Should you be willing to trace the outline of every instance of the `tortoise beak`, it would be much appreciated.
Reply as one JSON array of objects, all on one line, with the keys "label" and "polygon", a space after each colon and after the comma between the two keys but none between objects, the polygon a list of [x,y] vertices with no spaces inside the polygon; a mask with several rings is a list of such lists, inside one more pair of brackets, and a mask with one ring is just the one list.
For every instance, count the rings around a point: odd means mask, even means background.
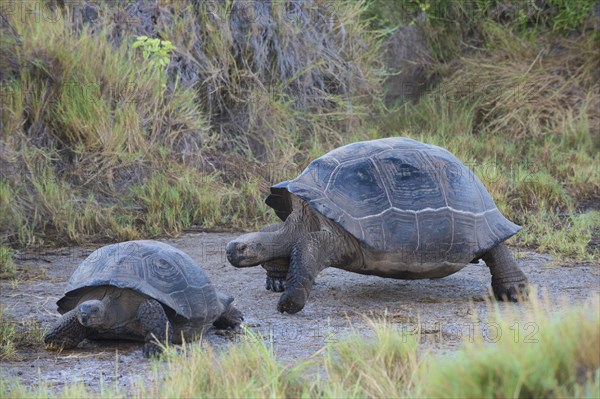
[{"label": "tortoise beak", "polygon": [[226,249],[226,253],[228,261],[235,267],[241,267],[244,259],[243,252],[245,249],[245,244],[239,243],[235,241],[228,242]]},{"label": "tortoise beak", "polygon": [[232,241],[228,243],[226,249],[227,259],[233,266],[238,267],[248,267],[255,266],[259,264],[256,260],[256,255],[252,253],[254,252],[251,245],[243,242],[237,241]]}]

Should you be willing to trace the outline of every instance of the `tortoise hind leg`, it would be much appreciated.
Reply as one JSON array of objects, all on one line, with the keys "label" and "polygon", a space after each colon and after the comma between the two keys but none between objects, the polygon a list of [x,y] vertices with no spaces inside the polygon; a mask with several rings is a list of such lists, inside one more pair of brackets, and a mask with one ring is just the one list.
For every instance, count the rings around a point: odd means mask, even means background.
[{"label": "tortoise hind leg", "polygon": [[214,326],[219,329],[236,328],[240,325],[243,320],[243,316],[241,312],[236,308],[232,304],[233,298],[226,295],[222,293],[217,293],[218,299],[223,307],[223,311],[218,319],[213,322]]},{"label": "tortoise hind leg", "polygon": [[172,342],[173,328],[161,304],[157,300],[149,299],[144,302],[139,306],[136,317],[139,321],[141,326],[141,332],[144,337],[145,343],[143,349],[143,353],[145,357],[158,356],[163,350],[157,342],[162,343],[168,343]]},{"label": "tortoise hind leg", "polygon": [[496,297],[501,300],[509,300],[514,302],[518,301],[519,297],[526,298],[528,294],[528,290],[527,279],[525,275],[518,266],[512,254],[506,245],[500,243],[481,257],[489,268],[492,275],[492,288]]},{"label": "tortoise hind leg", "polygon": [[77,318],[78,309],[76,308],[64,314],[54,326],[47,332],[43,338],[45,344],[50,345],[54,345],[61,348],[70,349],[76,347],[79,343],[85,339],[89,332],[89,329],[80,324]]}]

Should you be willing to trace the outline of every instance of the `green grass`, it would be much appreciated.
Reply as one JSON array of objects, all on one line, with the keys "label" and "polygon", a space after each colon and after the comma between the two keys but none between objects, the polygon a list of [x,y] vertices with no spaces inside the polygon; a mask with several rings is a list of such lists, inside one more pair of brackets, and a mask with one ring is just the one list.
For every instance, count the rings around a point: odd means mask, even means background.
[{"label": "green grass", "polygon": [[139,214],[139,223],[152,235],[179,234],[185,229],[195,225],[202,225],[206,230],[226,225],[231,222],[236,221],[255,227],[265,224],[268,220],[266,206],[260,199],[260,191],[258,187],[258,179],[250,177],[244,182],[227,190],[220,181],[218,174],[210,174],[202,175],[188,169],[182,169],[176,172],[156,174],[143,184],[132,188],[130,201],[138,205],[144,211]]},{"label": "green grass", "polygon": [[5,306],[0,305],[0,360],[7,361],[19,361],[22,357],[19,351],[24,349],[33,350],[32,349],[42,350],[43,346],[42,338],[45,332],[41,327],[41,322],[32,319],[16,320],[12,315],[8,314]]},{"label": "green grass", "polygon": [[12,252],[10,248],[4,245],[0,245],[0,279],[11,278],[16,275],[16,269],[15,264],[12,257]]},{"label": "green grass", "polygon": [[[458,397],[588,397],[598,391],[600,371],[600,334],[597,315],[598,305],[596,296],[587,309],[572,309],[552,319],[547,316],[538,317],[550,308],[549,304],[542,307],[538,301],[532,301],[533,311],[522,321],[510,313],[498,318],[499,311],[489,323],[494,323],[495,331],[500,332],[498,342],[492,345],[479,338],[465,350],[443,359],[429,359],[427,381],[422,380],[424,396],[435,398]],[[483,336],[476,331],[475,337]]]},{"label": "green grass", "polygon": [[[479,175],[504,214],[525,227],[513,243],[578,259],[595,259],[598,254],[593,243],[600,229],[597,214],[589,205],[598,202],[600,187],[598,127],[600,99],[595,71],[598,65],[594,35],[588,34],[583,9],[555,0],[553,9],[541,8],[524,19],[516,8],[508,20],[500,18],[495,2],[477,1],[468,9],[455,2],[407,2],[393,11],[387,2],[350,2],[335,8],[336,28],[323,21],[321,14],[301,14],[298,18],[315,18],[315,34],[300,29],[276,4],[270,13],[281,25],[277,42],[264,43],[265,37],[248,31],[249,46],[240,47],[234,22],[221,23],[207,16],[227,12],[217,3],[207,3],[194,12],[182,3],[174,5],[172,23],[162,26],[162,36],[175,44],[174,55],[202,59],[196,89],[191,91],[175,72],[180,64],[170,65],[168,84],[131,47],[136,37],[135,25],[127,28],[130,39],[114,45],[110,28],[74,32],[63,17],[58,24],[18,17],[9,20],[21,38],[21,44],[8,40],[1,43],[11,62],[2,64],[10,78],[3,83],[9,106],[1,117],[7,173],[0,180],[0,213],[3,245],[24,247],[50,242],[65,244],[176,235],[189,228],[214,229],[254,229],[272,221],[274,217],[262,202],[270,184],[297,175],[311,160],[342,143],[401,134],[448,148]],[[386,110],[379,107],[381,70],[380,33],[368,29],[365,17],[385,28],[412,21],[421,9],[432,46],[449,52],[431,66],[440,79],[439,85],[416,104],[407,104]],[[471,15],[466,26],[456,26],[446,17]],[[201,40],[194,35],[195,12],[204,26]],[[101,10],[110,21],[119,7]],[[330,49],[324,60],[315,40]],[[567,29],[578,33],[562,39],[556,35]],[[261,53],[272,44],[280,56]],[[326,4],[316,0],[317,11],[327,11]],[[337,32],[343,26],[346,37],[341,43]],[[467,35],[472,49],[463,56]],[[255,63],[260,55],[265,63]]]},{"label": "green grass", "polygon": [[[534,297],[515,314],[509,308],[490,304],[490,319],[485,322],[495,327],[496,338],[485,341],[477,326],[458,351],[442,355],[419,349],[418,336],[408,334],[397,325],[375,321],[370,324],[369,332],[356,333],[323,348],[308,359],[293,365],[285,365],[275,357],[273,347],[266,340],[248,331],[241,341],[219,351],[201,342],[186,346],[182,354],[170,347],[161,360],[153,362],[154,382],[141,381],[129,393],[107,383],[100,394],[92,394],[82,385],[67,385],[62,392],[56,392],[42,382],[37,388],[27,389],[12,380],[2,381],[0,391],[3,397],[14,398],[21,396],[34,397],[242,397],[412,397],[451,398],[474,397],[486,398],[571,397],[591,398],[597,394],[600,382],[600,303],[598,297],[592,298],[582,306],[564,308],[560,314],[553,313],[551,306]],[[474,327],[479,319],[474,315]]]},{"label": "green grass", "polygon": [[[121,6],[101,7],[97,26],[75,30],[68,15],[37,19],[9,15],[5,16],[20,39],[0,42],[7,61],[2,63],[3,111],[1,115],[3,159],[7,170],[0,181],[0,210],[2,242],[17,248],[52,242],[64,244],[177,234],[189,227],[208,229],[257,228],[273,219],[267,213],[262,198],[276,170],[278,177],[290,177],[308,162],[307,155],[333,148],[341,142],[344,130],[357,131],[380,87],[379,37],[371,33],[361,19],[365,5],[358,1],[335,9],[336,25],[330,25],[325,2],[316,0],[314,5],[302,4],[296,20],[286,15],[286,9],[275,3],[270,13],[279,28],[267,34],[251,31],[241,36],[234,34],[241,28],[230,15],[244,10],[229,10],[224,2],[201,3],[197,8],[180,1],[159,10],[170,23],[158,26],[161,36],[176,45],[166,74],[156,73],[132,46],[139,32],[136,24],[128,24],[121,33],[113,23],[123,11]],[[178,74],[183,59],[197,74],[191,83]],[[314,30],[300,29],[302,23],[311,21]]]},{"label": "green grass", "polygon": [[16,331],[16,325],[8,319],[4,306],[0,306],[0,359],[9,359],[14,357],[16,351],[14,342],[17,334]]},{"label": "green grass", "polygon": [[384,322],[370,322],[371,331],[375,333],[373,338],[365,338],[362,332],[357,331],[339,342],[331,344],[327,347],[322,361],[326,376],[314,390],[319,396],[326,397],[404,397],[409,396],[414,388],[413,384],[418,365],[418,338],[398,331],[397,326]]},{"label": "green grass", "polygon": [[394,2],[387,0],[369,0],[365,15],[373,26],[379,29],[390,30],[409,25],[416,24],[421,26],[431,45],[434,57],[439,61],[449,62],[464,52],[466,42],[469,46],[479,46],[486,45],[484,24],[491,22],[497,24],[504,30],[510,30],[518,33],[524,37],[534,38],[541,34],[548,34],[556,37],[585,32],[596,34],[598,30],[597,23],[592,16],[596,2],[592,0],[573,1],[569,0],[551,0],[538,3],[501,0],[479,0],[464,2],[449,0],[399,0]]}]

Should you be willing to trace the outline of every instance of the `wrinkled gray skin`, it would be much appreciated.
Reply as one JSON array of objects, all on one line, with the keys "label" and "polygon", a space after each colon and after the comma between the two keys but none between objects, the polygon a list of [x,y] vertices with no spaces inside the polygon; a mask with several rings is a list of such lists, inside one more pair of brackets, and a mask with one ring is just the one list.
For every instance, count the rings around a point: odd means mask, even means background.
[{"label": "wrinkled gray skin", "polygon": [[[461,269],[465,264],[453,264],[445,262],[420,264],[417,268],[411,266],[407,268],[401,267],[403,260],[398,254],[381,252],[363,245],[354,237],[343,229],[336,223],[316,212],[302,200],[290,193],[293,210],[284,222],[269,226],[259,232],[245,234],[227,244],[227,256],[230,263],[237,267],[247,267],[261,265],[267,270],[266,288],[278,292],[284,291],[278,303],[279,312],[295,313],[303,309],[307,300],[316,277],[320,271],[328,267],[334,267],[353,272],[403,279],[437,278],[449,275]],[[527,295],[527,279],[516,263],[508,248],[501,243],[481,256],[489,268],[492,275],[492,288],[497,298],[517,301],[518,297]]]}]

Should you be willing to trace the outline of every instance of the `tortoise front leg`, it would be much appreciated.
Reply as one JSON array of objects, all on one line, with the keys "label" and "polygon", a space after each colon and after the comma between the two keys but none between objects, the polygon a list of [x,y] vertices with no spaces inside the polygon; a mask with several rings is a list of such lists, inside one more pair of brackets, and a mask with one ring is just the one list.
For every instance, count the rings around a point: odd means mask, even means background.
[{"label": "tortoise front leg", "polygon": [[141,331],[145,341],[143,349],[143,353],[145,357],[157,356],[163,351],[156,341],[160,343],[168,343],[172,342],[173,328],[161,304],[157,300],[149,299],[141,304],[138,309],[137,316],[141,326]]},{"label": "tortoise front leg", "polygon": [[492,288],[495,295],[498,299],[503,300],[518,301],[519,297],[526,298],[528,294],[528,288],[527,279],[525,275],[518,266],[511,252],[505,244],[501,243],[482,256],[492,275]]},{"label": "tortoise front leg", "polygon": [[61,348],[70,349],[76,347],[80,342],[84,340],[89,333],[89,329],[80,324],[77,318],[78,310],[76,307],[63,315],[59,320],[45,335],[43,339],[45,344],[50,345],[54,345]]},{"label": "tortoise front leg", "polygon": [[330,231],[318,231],[310,233],[305,237],[300,239],[293,247],[290,262],[290,267],[286,282],[286,289],[278,303],[278,311],[292,314],[302,310],[309,296],[310,291],[319,272],[327,267],[342,267],[359,260],[357,248],[348,241],[332,234]]}]

